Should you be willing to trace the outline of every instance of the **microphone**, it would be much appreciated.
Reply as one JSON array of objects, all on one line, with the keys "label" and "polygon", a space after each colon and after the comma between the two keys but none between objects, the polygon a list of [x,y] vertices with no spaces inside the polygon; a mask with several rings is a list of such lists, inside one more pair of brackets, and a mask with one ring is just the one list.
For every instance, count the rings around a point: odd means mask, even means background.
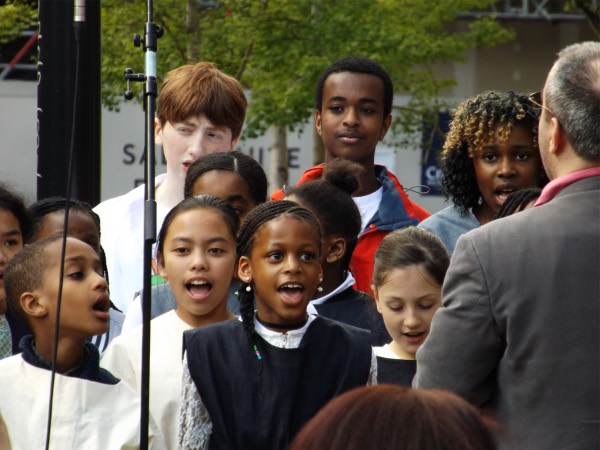
[{"label": "microphone", "polygon": [[81,24],[85,23],[85,0],[75,0],[74,3],[74,24]]}]

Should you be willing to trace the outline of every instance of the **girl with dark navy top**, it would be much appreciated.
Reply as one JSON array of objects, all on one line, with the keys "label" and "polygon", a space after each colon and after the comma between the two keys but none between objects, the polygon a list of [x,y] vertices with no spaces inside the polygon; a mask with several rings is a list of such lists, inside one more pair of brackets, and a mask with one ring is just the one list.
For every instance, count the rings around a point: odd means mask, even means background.
[{"label": "girl with dark navy top", "polygon": [[238,234],[239,278],[243,281],[240,291],[241,317],[183,333],[185,352],[180,415],[179,449],[284,449],[302,426],[329,400],[354,387],[375,383],[377,369],[376,360],[370,344],[370,332],[307,313],[307,307],[322,280],[321,260],[321,236],[319,224],[313,214],[293,202],[282,200],[259,205],[247,216]]}]

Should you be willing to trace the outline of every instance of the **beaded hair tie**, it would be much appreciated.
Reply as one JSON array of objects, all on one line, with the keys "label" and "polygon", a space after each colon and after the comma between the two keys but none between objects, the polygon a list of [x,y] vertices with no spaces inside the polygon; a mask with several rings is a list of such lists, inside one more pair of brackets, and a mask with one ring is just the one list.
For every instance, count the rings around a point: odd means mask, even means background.
[{"label": "beaded hair tie", "polygon": [[262,358],[261,354],[260,353],[257,348],[256,343],[253,347],[253,348],[258,360],[260,361]]}]

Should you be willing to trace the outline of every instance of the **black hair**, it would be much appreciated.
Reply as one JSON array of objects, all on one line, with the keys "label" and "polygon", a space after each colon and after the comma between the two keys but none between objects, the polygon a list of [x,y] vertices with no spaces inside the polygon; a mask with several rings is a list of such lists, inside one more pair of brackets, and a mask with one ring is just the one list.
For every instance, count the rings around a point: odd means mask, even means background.
[{"label": "black hair", "polygon": [[29,320],[20,303],[20,298],[23,293],[33,291],[41,286],[44,278],[44,274],[51,265],[59,264],[59,261],[51,261],[47,250],[50,245],[57,241],[64,239],[63,235],[57,234],[27,245],[9,261],[4,272],[4,279],[7,302],[12,312],[25,323],[29,325]]},{"label": "black hair", "polygon": [[[473,161],[474,153],[497,131],[504,140],[508,139],[514,127],[521,126],[530,132],[533,146],[539,152],[537,133],[539,118],[539,109],[532,104],[528,95],[516,93],[512,91],[487,91],[461,103],[453,113],[452,121],[443,147],[442,158],[442,190],[445,196],[466,213],[479,205],[482,197],[478,187]],[[540,161],[539,172],[540,188],[549,181]]]},{"label": "black hair", "polygon": [[509,216],[517,212],[523,211],[524,207],[534,200],[536,200],[541,195],[542,189],[538,188],[527,188],[512,192],[508,195],[494,218],[495,219]]},{"label": "black hair", "polygon": [[[30,205],[29,210],[33,220],[33,225],[31,233],[28,237],[28,242],[31,241],[39,230],[41,226],[42,219],[48,214],[59,211],[63,211],[66,209],[67,201],[65,197],[51,197],[40,200]],[[98,230],[98,234],[100,235],[100,217],[95,213],[90,205],[83,201],[70,199],[69,202],[69,210],[73,212],[73,210],[82,212],[88,215],[94,222]]]},{"label": "black hair", "polygon": [[194,182],[204,174],[210,171],[230,171],[238,174],[246,181],[250,195],[256,204],[264,203],[267,199],[267,190],[268,184],[265,172],[257,161],[250,156],[238,151],[224,152],[214,153],[202,156],[192,163],[187,172],[184,185],[184,197],[190,197],[192,194]]},{"label": "black hair", "polygon": [[394,269],[401,269],[420,264],[430,276],[441,286],[444,280],[450,261],[449,255],[442,241],[431,232],[417,227],[409,227],[404,229],[394,230],[383,239],[375,253],[373,276],[373,285],[377,288],[383,284],[387,275]]},{"label": "black hair", "polygon": [[234,239],[236,237],[239,226],[239,219],[233,207],[228,203],[214,196],[206,194],[186,198],[170,210],[164,220],[157,238],[157,253],[163,254],[164,242],[170,226],[177,216],[184,212],[196,209],[206,209],[213,210],[219,214],[227,226]]},{"label": "black hair", "polygon": [[23,200],[20,196],[3,185],[0,185],[0,210],[4,210],[9,212],[14,215],[18,222],[23,241],[25,241],[27,237],[31,232],[32,224],[31,216]]},{"label": "black hair", "polygon": [[303,183],[286,191],[286,197],[295,196],[303,205],[317,216],[321,226],[323,236],[341,235],[347,243],[342,266],[347,270],[361,230],[361,215],[351,195],[359,189],[359,182],[358,175],[362,169],[359,164],[342,158],[336,158],[326,164],[321,178]]},{"label": "black hair", "polygon": [[[67,204],[67,199],[64,197],[55,196],[43,199],[33,203],[29,207],[29,212],[32,218],[32,227],[26,239],[28,243],[32,243],[40,229],[44,217],[49,214],[60,211],[65,211]],[[79,211],[89,216],[97,227],[99,242],[101,235],[101,224],[99,215],[93,211],[92,207],[86,202],[72,199],[68,201],[69,208],[69,212],[74,211]],[[109,277],[105,252],[100,244],[99,253],[102,267],[103,275],[109,285]],[[111,302],[111,307],[116,308]]]},{"label": "black hair", "polygon": [[[259,229],[266,224],[282,217],[291,217],[305,222],[313,226],[317,232],[319,243],[318,247],[320,250],[321,234],[319,222],[313,213],[293,202],[285,200],[266,202],[259,205],[250,212],[242,224],[239,231],[237,241],[237,250],[238,258],[243,256],[249,257],[254,247],[255,241],[255,236]],[[262,358],[257,347],[257,335],[254,325],[254,298],[252,292],[245,289],[250,285],[243,279],[239,290],[240,310],[240,314],[242,319],[244,330],[252,347],[256,353],[259,360]]]},{"label": "black hair", "polygon": [[326,80],[332,74],[346,72],[367,74],[379,78],[382,82],[384,87],[383,110],[383,116],[384,118],[390,115],[392,110],[394,90],[393,83],[389,74],[379,63],[369,58],[352,56],[338,60],[329,66],[321,75],[317,83],[315,103],[315,110],[322,111],[322,100]]}]

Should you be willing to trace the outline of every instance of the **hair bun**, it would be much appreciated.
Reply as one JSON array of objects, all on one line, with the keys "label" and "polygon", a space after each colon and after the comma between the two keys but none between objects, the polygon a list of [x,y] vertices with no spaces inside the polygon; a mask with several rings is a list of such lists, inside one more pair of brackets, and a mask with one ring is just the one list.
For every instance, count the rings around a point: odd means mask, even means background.
[{"label": "hair bun", "polygon": [[326,164],[322,175],[323,179],[341,189],[351,195],[355,193],[359,189],[360,185],[358,175],[363,168],[357,163],[341,158],[336,158]]}]

